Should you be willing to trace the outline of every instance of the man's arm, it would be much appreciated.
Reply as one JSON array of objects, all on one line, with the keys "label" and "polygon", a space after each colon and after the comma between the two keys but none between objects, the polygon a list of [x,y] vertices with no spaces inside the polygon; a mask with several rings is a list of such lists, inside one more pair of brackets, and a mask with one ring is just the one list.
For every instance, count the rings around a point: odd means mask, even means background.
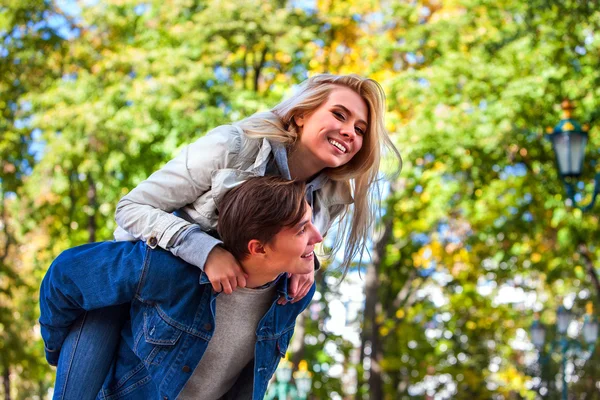
[{"label": "man's arm", "polygon": [[60,350],[72,324],[83,312],[113,305],[122,304],[132,301],[136,293],[144,265],[146,246],[140,242],[104,242],[89,244],[66,250],[55,259],[43,280],[40,290],[40,321],[42,337],[45,343],[47,360],[52,365],[57,365]]}]

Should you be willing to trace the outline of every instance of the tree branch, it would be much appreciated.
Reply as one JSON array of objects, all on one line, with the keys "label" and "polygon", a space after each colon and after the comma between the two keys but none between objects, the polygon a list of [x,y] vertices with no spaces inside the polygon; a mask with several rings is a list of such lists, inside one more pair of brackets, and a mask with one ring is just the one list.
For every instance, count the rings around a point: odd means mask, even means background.
[{"label": "tree branch", "polygon": [[595,270],[593,261],[592,256],[590,252],[585,243],[580,243],[578,247],[578,251],[583,260],[586,267],[588,273],[596,290],[597,296],[600,301],[600,281]]}]

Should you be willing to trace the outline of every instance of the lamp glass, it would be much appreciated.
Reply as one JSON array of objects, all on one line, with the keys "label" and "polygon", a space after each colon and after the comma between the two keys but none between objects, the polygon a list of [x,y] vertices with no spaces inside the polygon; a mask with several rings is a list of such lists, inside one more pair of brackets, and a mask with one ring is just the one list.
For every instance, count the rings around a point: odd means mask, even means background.
[{"label": "lamp glass", "polygon": [[311,377],[307,375],[307,376],[296,378],[295,379],[296,386],[299,393],[305,396],[310,393],[310,392],[312,385],[312,381]]},{"label": "lamp glass", "polygon": [[573,317],[571,313],[563,307],[560,307],[557,313],[557,328],[559,333],[561,334],[565,334],[571,322]]},{"label": "lamp glass", "polygon": [[571,133],[571,140],[570,138],[571,145],[570,150],[571,156],[570,158],[571,164],[569,167],[571,174],[577,176],[581,174],[585,153],[585,147],[587,143],[587,137],[579,133]]},{"label": "lamp glass", "polygon": [[292,375],[292,368],[291,368],[286,364],[282,365],[280,365],[276,371],[276,375],[277,381],[284,383],[286,383],[290,382]]},{"label": "lamp glass", "polygon": [[542,348],[545,342],[545,336],[546,332],[544,327],[537,321],[535,321],[532,326],[531,329],[531,335],[532,341],[535,347],[539,349],[540,348]]},{"label": "lamp glass", "polygon": [[599,328],[597,320],[586,320],[586,321],[583,326],[583,335],[584,339],[587,344],[594,344],[598,338],[598,334]]},{"label": "lamp glass", "polygon": [[562,176],[578,176],[581,174],[585,153],[585,149],[587,142],[587,136],[585,133],[577,132],[563,132],[552,135],[553,146],[556,153],[557,160],[559,171]]}]

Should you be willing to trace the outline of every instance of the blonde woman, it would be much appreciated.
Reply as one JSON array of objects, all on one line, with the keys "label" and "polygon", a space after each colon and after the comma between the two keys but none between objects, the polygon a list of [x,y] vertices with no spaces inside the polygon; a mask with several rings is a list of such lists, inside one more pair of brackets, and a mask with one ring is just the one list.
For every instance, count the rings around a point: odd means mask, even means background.
[{"label": "blonde woman", "polygon": [[[385,145],[400,159],[400,155],[391,142],[384,126],[385,97],[381,86],[373,80],[358,76],[317,75],[303,82],[294,95],[267,112],[258,113],[237,123],[218,127],[188,146],[176,157],[121,199],[117,206],[116,220],[119,227],[115,233],[116,240],[143,240],[150,248],[161,247],[204,271],[215,291],[230,294],[238,287],[246,287],[246,278],[237,260],[224,248],[216,233],[219,202],[227,191],[252,176],[276,175],[306,183],[306,198],[313,211],[313,224],[324,236],[335,221],[340,220],[341,228],[335,240],[337,249],[344,242],[343,270],[364,248],[373,220],[373,184],[377,177],[382,149]],[[72,329],[62,349],[46,349],[58,367],[55,398],[95,398],[117,345],[122,311],[88,312]],[[314,271],[307,274],[299,274],[291,276],[289,292],[294,302],[300,300],[308,293],[314,281]],[[315,256],[315,269],[319,265]]]}]

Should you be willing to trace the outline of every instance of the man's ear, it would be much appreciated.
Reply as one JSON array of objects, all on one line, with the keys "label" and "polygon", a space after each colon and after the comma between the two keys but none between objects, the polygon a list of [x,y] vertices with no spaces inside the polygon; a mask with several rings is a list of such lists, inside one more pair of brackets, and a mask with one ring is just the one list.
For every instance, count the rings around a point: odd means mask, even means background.
[{"label": "man's ear", "polygon": [[266,254],[265,248],[261,242],[255,239],[253,239],[248,242],[248,251],[251,257],[252,256],[261,256]]}]

